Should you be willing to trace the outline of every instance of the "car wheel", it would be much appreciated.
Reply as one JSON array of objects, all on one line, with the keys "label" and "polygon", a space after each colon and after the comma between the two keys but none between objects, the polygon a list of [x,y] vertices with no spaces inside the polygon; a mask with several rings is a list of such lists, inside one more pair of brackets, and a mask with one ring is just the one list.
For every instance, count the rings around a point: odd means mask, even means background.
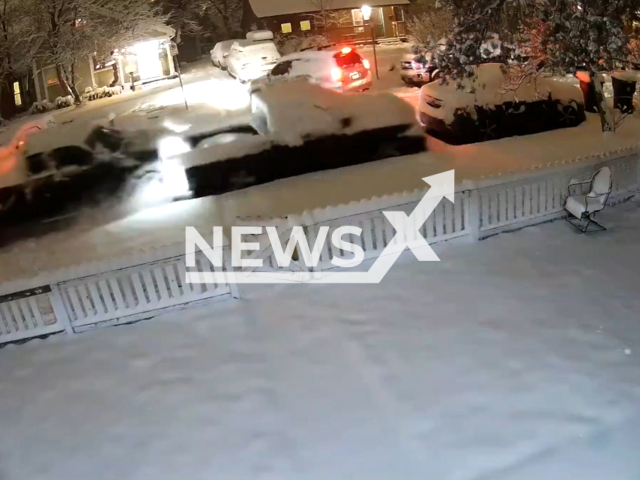
[{"label": "car wheel", "polygon": [[578,114],[578,110],[574,105],[570,104],[563,107],[562,112],[561,123],[565,125],[570,126],[577,124]]}]

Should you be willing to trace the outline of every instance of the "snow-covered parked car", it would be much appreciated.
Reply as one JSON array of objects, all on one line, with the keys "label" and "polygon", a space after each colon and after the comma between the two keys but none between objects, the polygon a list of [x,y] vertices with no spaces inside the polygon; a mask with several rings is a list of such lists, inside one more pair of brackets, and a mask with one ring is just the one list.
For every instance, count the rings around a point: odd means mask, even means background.
[{"label": "snow-covered parked car", "polygon": [[36,122],[30,122],[21,126],[11,140],[0,149],[0,226],[58,212],[75,200],[81,200],[92,191],[102,189],[109,192],[114,190],[114,182],[119,185],[125,180],[128,169],[115,161],[102,159],[99,154],[101,149],[109,149],[114,152],[121,148],[121,141],[115,135],[105,135],[102,127],[83,123],[52,126],[51,119],[44,117]]},{"label": "snow-covered parked car", "polygon": [[421,88],[418,108],[420,121],[426,126],[427,133],[448,143],[456,145],[474,143],[513,136],[533,134],[560,128],[575,127],[586,120],[584,104],[581,90],[576,86],[549,78],[539,77],[535,83],[523,83],[514,90],[503,89],[504,67],[500,64],[482,64],[476,68],[476,76],[458,81],[448,79],[444,82],[429,83]]},{"label": "snow-covered parked car", "polygon": [[269,73],[279,60],[281,56],[275,44],[272,40],[254,40],[249,39],[237,41],[233,44],[226,60],[228,73],[242,82],[248,82],[259,78]]},{"label": "snow-covered parked car", "polygon": [[[161,166],[171,184],[186,188],[196,197],[218,194],[312,172],[349,166],[397,156],[418,153],[426,149],[424,134],[416,121],[412,107],[390,93],[349,95],[325,89],[301,79],[266,85],[252,96],[252,116],[251,125],[212,130],[209,134],[186,131],[165,135],[157,140]],[[179,188],[175,195],[185,194]]]},{"label": "snow-covered parked car", "polygon": [[28,176],[28,166],[25,160],[25,144],[28,137],[33,134],[38,132],[47,127],[47,125],[41,121],[31,121],[7,127],[7,130],[0,133],[0,212],[7,208],[9,204],[13,202],[16,190],[25,182]]},{"label": "snow-covered parked car", "polygon": [[227,70],[227,58],[229,55],[233,44],[237,42],[243,40],[232,39],[218,42],[210,52],[211,61],[213,65],[223,70]]},{"label": "snow-covered parked car", "polygon": [[351,47],[329,47],[303,51],[284,56],[273,68],[264,79],[259,80],[252,85],[253,90],[258,89],[261,83],[269,83],[285,79],[304,77],[324,88],[345,92],[358,92],[365,91],[371,88],[373,79],[369,61],[363,57]]},{"label": "snow-covered parked car", "polygon": [[431,61],[432,54],[423,54],[407,53],[402,56],[400,63],[400,76],[404,83],[410,86],[426,84],[441,78],[441,72]]}]

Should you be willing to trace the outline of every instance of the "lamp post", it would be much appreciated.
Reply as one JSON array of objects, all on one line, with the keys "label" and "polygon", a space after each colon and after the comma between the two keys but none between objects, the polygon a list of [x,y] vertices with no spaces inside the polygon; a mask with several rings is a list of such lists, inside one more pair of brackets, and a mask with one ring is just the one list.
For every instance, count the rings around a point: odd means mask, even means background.
[{"label": "lamp post", "polygon": [[[374,25],[370,23],[369,25],[371,29],[371,35],[373,50],[375,70],[376,74],[376,79],[380,79],[379,74],[377,58],[376,45],[376,41],[375,34]],[[365,23],[370,21],[372,12],[372,8],[367,5],[363,5],[361,8],[363,19]]]}]

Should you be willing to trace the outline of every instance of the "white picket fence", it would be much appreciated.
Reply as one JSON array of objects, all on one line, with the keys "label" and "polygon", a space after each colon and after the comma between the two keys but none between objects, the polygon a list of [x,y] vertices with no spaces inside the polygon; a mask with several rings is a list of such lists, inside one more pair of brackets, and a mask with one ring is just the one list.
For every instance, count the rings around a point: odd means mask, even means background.
[{"label": "white picket fence", "polygon": [[[0,295],[0,344],[63,332],[74,333],[100,325],[115,325],[152,317],[165,310],[187,306],[199,302],[240,297],[236,286],[230,280],[222,284],[187,284],[184,280],[187,269],[184,254],[184,246],[176,246],[172,254],[159,252],[155,256],[141,255],[125,259],[111,259],[98,268],[79,268],[51,281],[30,285]],[[639,183],[638,154],[634,153],[589,163],[570,164],[563,168],[515,177],[490,179],[474,184],[463,184],[456,189],[454,205],[444,198],[419,231],[432,244],[457,238],[479,239],[561,217],[570,179],[586,180],[599,168],[607,165],[613,173],[613,190],[609,205],[630,198]],[[362,229],[362,235],[358,241],[368,259],[376,258],[390,243],[396,233],[382,211],[397,211],[412,212],[425,192],[419,191],[306,213],[300,218],[276,219],[271,223],[277,225],[283,242],[287,242],[292,225],[303,225],[309,244],[313,245],[321,227],[329,226],[329,238],[335,229],[344,226],[355,226]],[[278,270],[267,235],[261,235],[253,240],[261,242],[262,248],[253,255],[264,259],[264,270]],[[348,256],[326,241],[317,270],[328,270],[334,267],[331,259]],[[201,252],[196,255],[197,271],[211,272],[211,264]],[[231,265],[228,249],[225,253],[225,265]],[[288,270],[301,269],[295,261]],[[228,275],[232,269],[225,267],[224,272]]]},{"label": "white picket fence", "polygon": [[[443,199],[419,231],[431,244],[462,237],[478,240],[506,231],[514,230],[559,218],[565,215],[563,206],[568,193],[567,189],[571,179],[587,180],[602,166],[608,166],[612,172],[613,190],[609,202],[609,206],[634,196],[632,192],[639,184],[638,154],[633,154],[602,161],[571,165],[534,175],[530,173],[518,177],[489,179],[473,184],[459,186],[455,194],[455,204]],[[329,239],[335,229],[345,226],[354,226],[362,229],[361,237],[353,236],[350,240],[364,249],[366,259],[376,258],[393,239],[395,232],[382,211],[403,211],[409,215],[426,192],[414,192],[403,195],[341,207],[330,208],[297,218],[290,218],[279,226],[281,240],[289,238],[290,225],[304,225],[309,245],[313,245],[321,227],[329,226]],[[332,259],[350,257],[326,241],[316,271],[335,269]],[[278,270],[269,244],[263,238],[261,242],[265,247],[260,254],[265,260],[265,270]]]},{"label": "white picket fence", "polygon": [[[154,316],[164,311],[208,301],[222,300],[239,296],[236,286],[229,282],[222,284],[189,284],[184,281],[187,268],[184,255],[179,256],[59,282],[29,290],[20,291],[9,295],[0,296],[0,344],[63,332],[77,333],[93,327],[129,323]],[[202,253],[196,255],[196,266],[198,271],[209,271],[210,265]]]}]

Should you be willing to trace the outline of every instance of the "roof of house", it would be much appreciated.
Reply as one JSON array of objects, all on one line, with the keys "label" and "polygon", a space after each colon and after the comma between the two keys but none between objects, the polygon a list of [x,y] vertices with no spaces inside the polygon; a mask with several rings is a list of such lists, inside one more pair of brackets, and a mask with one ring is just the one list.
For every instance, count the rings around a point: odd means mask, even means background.
[{"label": "roof of house", "polygon": [[259,18],[299,13],[316,12],[321,10],[320,5],[324,4],[324,8],[328,10],[333,10],[359,8],[364,4],[373,7],[392,5],[408,5],[410,0],[305,0],[248,0],[251,6],[255,15]]}]

